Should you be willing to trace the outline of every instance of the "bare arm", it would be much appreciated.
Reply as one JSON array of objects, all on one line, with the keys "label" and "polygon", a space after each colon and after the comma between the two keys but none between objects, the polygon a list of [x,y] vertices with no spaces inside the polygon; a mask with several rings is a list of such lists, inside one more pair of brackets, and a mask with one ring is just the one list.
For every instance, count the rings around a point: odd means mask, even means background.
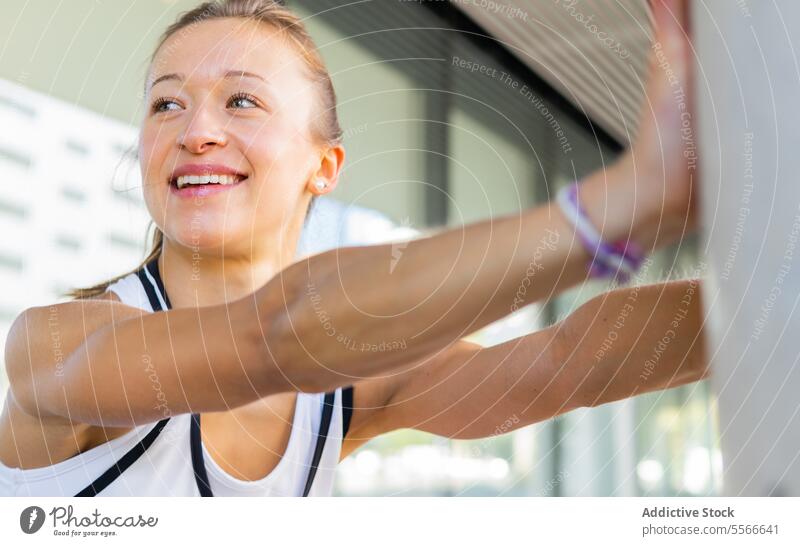
[{"label": "bare arm", "polygon": [[260,388],[248,384],[249,374],[258,379],[253,370],[261,367],[252,329],[231,328],[231,324],[244,322],[244,304],[180,309],[159,313],[150,313],[110,300],[81,300],[45,307],[29,308],[16,319],[9,332],[5,355],[12,396],[18,407],[43,420],[89,424],[101,426],[129,426],[157,420],[170,415],[200,410],[229,409],[253,399],[247,394]]},{"label": "bare arm", "polygon": [[705,330],[705,321],[700,294],[702,283],[697,278],[614,291],[592,300],[577,310],[564,324],[564,339],[569,349],[564,358],[564,365],[570,372],[569,384],[574,385],[574,393],[570,398],[579,407],[592,407],[636,395],[686,384],[707,377],[709,372]]},{"label": "bare arm", "polygon": [[[15,322],[5,353],[14,395],[20,406],[37,415],[105,426],[139,424],[163,417],[165,399],[170,413],[214,411],[236,407],[272,394],[292,390],[323,391],[401,368],[522,307],[584,280],[589,256],[577,242],[571,225],[554,209],[544,206],[512,216],[483,222],[409,243],[392,269],[393,245],[342,249],[315,256],[287,268],[251,296],[226,304],[197,309],[180,309],[119,319],[114,311],[129,307],[116,304],[101,312],[94,331],[87,331],[82,301],[64,304],[63,337],[73,344],[65,353],[62,375],[52,374],[53,357],[46,308],[30,310]],[[658,120],[646,118],[637,154],[627,153],[620,162],[585,179],[581,188],[589,214],[607,240],[632,239],[648,250],[681,236],[690,202],[691,182],[678,138],[680,115],[662,70],[653,71],[649,86],[659,91]],[[674,60],[673,71],[681,74],[682,36],[674,24],[663,51]],[[665,141],[653,136],[656,120],[677,128]],[[636,164],[647,177],[637,176]]]},{"label": "bare arm", "polygon": [[[111,301],[79,301],[28,310],[15,321],[7,342],[6,360],[15,397],[20,406],[40,417],[59,417],[70,421],[105,426],[122,426],[157,420],[171,414],[232,409],[268,395],[291,390],[324,391],[396,369],[436,351],[523,306],[550,295],[585,278],[588,255],[574,239],[572,227],[557,210],[545,206],[514,216],[487,221],[409,242],[395,268],[391,271],[392,245],[340,249],[311,257],[289,267],[252,295],[224,305],[146,313]],[[62,357],[59,375],[55,374],[51,309],[56,310]],[[607,173],[623,189],[627,180],[614,168],[588,181],[602,184]],[[613,228],[625,233],[631,228],[621,221]],[[592,206],[604,207],[602,198]],[[626,206],[619,195],[615,202]]]},{"label": "bare arm", "polygon": [[[337,255],[328,253],[286,270],[275,298],[287,302],[286,321],[301,343],[284,338],[285,343],[275,347],[276,362],[292,369],[294,383],[321,390],[386,372],[396,366],[415,361],[449,346],[460,338],[504,316],[519,307],[550,296],[585,279],[588,256],[577,241],[573,230],[556,208],[543,207],[514,216],[488,221],[408,244],[398,259],[391,245],[362,249],[344,249]],[[688,10],[686,0],[652,0],[659,53],[651,52],[650,69],[636,143],[617,163],[582,180],[580,202],[606,241],[629,240],[650,251],[687,233],[694,227],[695,162],[691,160],[681,135],[692,121],[692,56],[688,37]],[[686,102],[676,100],[676,85],[685,89]],[[371,350],[395,343],[403,350]]]},{"label": "bare arm", "polygon": [[453,438],[479,438],[507,432],[582,407],[592,407],[643,393],[674,387],[705,378],[708,373],[703,331],[704,321],[700,299],[700,284],[696,279],[616,290],[592,299],[559,323],[538,332],[495,346],[485,348],[463,341],[405,373],[357,385],[354,416],[345,451],[349,452],[376,435],[400,428],[413,428]]},{"label": "bare arm", "polygon": [[[7,343],[6,362],[17,403],[34,414],[105,426],[120,426],[157,420],[168,414],[226,410],[278,392],[293,390],[324,391],[403,366],[525,305],[586,278],[586,253],[573,239],[570,225],[554,210],[544,206],[520,215],[472,225],[408,243],[395,269],[391,272],[392,245],[342,249],[314,256],[289,267],[251,296],[223,305],[146,313],[112,301],[79,301],[27,310],[13,325]],[[54,373],[57,359],[53,347],[54,334],[61,340],[59,374]]]},{"label": "bare arm", "polygon": [[[392,245],[342,249],[317,255],[289,267],[252,295],[224,305],[144,313],[113,301],[81,301],[27,310],[13,325],[7,344],[6,360],[15,397],[20,406],[40,417],[53,417],[102,426],[122,426],[154,421],[171,414],[228,410],[276,393],[293,390],[324,391],[406,365],[515,310],[585,279],[588,255],[574,239],[573,227],[555,209],[543,206],[516,216],[480,223],[409,243],[394,270],[390,270]],[[57,335],[62,341],[61,373],[54,374],[52,309],[56,310]],[[597,173],[595,183],[603,183],[604,173]],[[615,229],[630,231],[622,222]],[[609,177],[617,176],[617,170],[609,169]],[[620,189],[626,180],[617,178]]]},{"label": "bare arm", "polygon": [[[392,245],[342,249],[322,254],[283,270],[279,281],[264,288],[274,291],[266,314],[285,312],[285,327],[293,334],[283,337],[280,345],[268,346],[269,354],[297,386],[320,391],[380,374],[428,355],[530,303],[556,295],[562,290],[586,279],[589,256],[575,237],[574,229],[557,208],[546,205],[520,214],[453,229],[428,238],[409,242],[392,269]],[[615,207],[618,213],[604,225],[610,239],[625,238],[632,232],[641,244],[650,249],[665,241],[657,238],[650,217],[636,210],[629,191],[622,163],[591,177],[585,184],[602,186],[590,207]],[[607,176],[612,182],[603,196]]]}]

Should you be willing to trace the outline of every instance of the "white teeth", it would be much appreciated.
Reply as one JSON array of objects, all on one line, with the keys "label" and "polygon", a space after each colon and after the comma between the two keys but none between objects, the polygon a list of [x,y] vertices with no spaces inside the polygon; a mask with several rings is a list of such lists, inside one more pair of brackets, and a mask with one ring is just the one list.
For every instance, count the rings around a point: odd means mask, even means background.
[{"label": "white teeth", "polygon": [[238,180],[237,176],[229,175],[203,175],[199,176],[179,176],[176,181],[178,189],[180,189],[187,185],[219,184],[224,185],[230,185],[235,184]]}]

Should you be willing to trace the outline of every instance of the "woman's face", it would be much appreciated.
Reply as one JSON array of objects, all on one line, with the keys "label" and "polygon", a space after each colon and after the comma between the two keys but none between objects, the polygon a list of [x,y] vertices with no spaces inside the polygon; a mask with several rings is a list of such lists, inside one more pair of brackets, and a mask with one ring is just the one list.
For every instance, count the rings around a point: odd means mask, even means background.
[{"label": "woman's face", "polygon": [[240,19],[221,19],[198,23],[171,36],[158,51],[150,69],[139,145],[145,202],[155,222],[167,238],[197,252],[210,251],[217,255],[251,255],[255,252],[274,252],[276,245],[286,246],[299,233],[322,151],[311,135],[316,93],[300,55],[269,26]]}]

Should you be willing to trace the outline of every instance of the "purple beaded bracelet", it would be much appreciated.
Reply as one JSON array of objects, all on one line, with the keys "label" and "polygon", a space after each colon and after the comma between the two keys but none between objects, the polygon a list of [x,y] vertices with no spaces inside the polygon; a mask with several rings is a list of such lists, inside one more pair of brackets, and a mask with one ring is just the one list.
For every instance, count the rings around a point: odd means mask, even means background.
[{"label": "purple beaded bracelet", "polygon": [[556,200],[565,215],[575,227],[577,235],[585,249],[593,257],[589,270],[590,278],[618,278],[620,282],[628,282],[632,276],[641,266],[644,260],[644,254],[638,246],[630,240],[611,243],[604,241],[581,206],[578,199],[579,183],[574,183],[563,188],[558,192]]}]

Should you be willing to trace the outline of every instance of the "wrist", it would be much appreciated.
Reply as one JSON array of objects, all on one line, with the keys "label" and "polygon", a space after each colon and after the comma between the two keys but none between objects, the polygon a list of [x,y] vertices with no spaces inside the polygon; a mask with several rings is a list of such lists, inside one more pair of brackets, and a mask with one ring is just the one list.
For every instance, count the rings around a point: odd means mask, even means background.
[{"label": "wrist", "polygon": [[626,152],[619,160],[606,169],[601,169],[584,179],[580,188],[580,202],[590,220],[605,241],[634,243],[646,253],[650,252],[679,238],[681,232],[664,209],[664,202],[661,196],[650,195],[646,190],[655,186],[642,180],[643,172],[635,170],[630,152]]},{"label": "wrist", "polygon": [[584,208],[581,204],[580,191],[581,185],[576,183],[562,188],[556,196],[556,200],[563,214],[575,228],[577,237],[580,241],[584,249],[592,259],[589,265],[589,275],[593,278],[615,278],[626,283],[630,278],[640,267],[644,258],[643,251],[636,242],[629,238],[610,241],[604,238],[598,230]]}]

